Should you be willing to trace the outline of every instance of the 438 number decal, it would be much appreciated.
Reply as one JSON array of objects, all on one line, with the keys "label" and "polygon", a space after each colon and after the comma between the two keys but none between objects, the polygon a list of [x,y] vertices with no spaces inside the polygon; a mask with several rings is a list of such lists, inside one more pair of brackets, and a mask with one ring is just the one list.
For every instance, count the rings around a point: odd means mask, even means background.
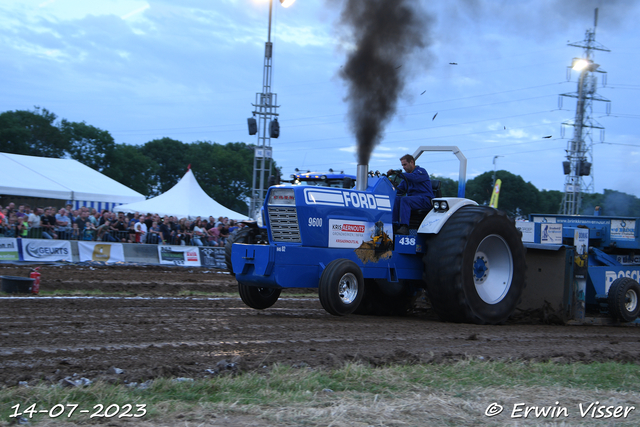
[{"label": "438 number decal", "polygon": [[402,245],[410,246],[414,246],[416,245],[416,241],[415,237],[403,237],[399,239],[399,244]]}]

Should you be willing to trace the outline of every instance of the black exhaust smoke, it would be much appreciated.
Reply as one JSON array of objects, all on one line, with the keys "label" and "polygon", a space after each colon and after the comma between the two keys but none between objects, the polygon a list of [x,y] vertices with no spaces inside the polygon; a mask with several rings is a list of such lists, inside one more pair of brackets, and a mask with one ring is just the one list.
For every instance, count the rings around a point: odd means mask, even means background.
[{"label": "black exhaust smoke", "polygon": [[429,26],[430,18],[420,10],[418,0],[346,0],[342,13],[340,22],[349,29],[355,49],[349,54],[347,62],[341,70],[339,75],[348,83],[349,121],[357,142],[357,161],[359,165],[368,165],[371,154],[375,146],[381,141],[384,129],[396,111],[398,99],[402,94],[405,84],[405,79],[411,68],[408,62],[411,54],[417,49],[425,48],[428,43]]}]

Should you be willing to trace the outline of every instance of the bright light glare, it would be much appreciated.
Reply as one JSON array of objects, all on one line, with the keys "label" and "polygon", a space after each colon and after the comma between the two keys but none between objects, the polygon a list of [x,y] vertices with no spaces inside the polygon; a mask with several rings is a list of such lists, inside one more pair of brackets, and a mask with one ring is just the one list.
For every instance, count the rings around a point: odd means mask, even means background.
[{"label": "bright light glare", "polygon": [[280,0],[282,6],[286,8],[292,5],[295,1],[296,0]]},{"label": "bright light glare", "polygon": [[589,62],[586,60],[582,59],[578,59],[574,61],[572,69],[577,71],[581,71],[588,67],[589,66]]}]

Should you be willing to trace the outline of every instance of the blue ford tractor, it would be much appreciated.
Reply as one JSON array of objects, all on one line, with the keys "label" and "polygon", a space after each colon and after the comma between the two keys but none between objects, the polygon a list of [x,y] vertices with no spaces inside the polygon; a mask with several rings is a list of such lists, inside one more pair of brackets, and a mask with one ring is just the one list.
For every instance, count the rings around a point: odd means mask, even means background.
[{"label": "blue ford tractor", "polygon": [[513,312],[520,299],[525,283],[525,255],[520,233],[512,221],[502,212],[464,198],[466,174],[466,159],[457,147],[420,147],[413,155],[417,159],[426,151],[451,151],[460,159],[458,198],[441,197],[438,180],[432,182],[436,194],[431,211],[413,211],[409,235],[393,235],[392,211],[396,198],[396,188],[386,176],[368,176],[368,165],[358,165],[355,188],[341,188],[285,184],[269,187],[263,212],[266,234],[258,241],[251,242],[245,237],[232,236],[228,245],[231,268],[238,282],[240,296],[245,304],[256,309],[267,309],[277,301],[283,288],[317,288],[322,306],[330,314],[341,316],[350,314],[399,315],[408,312],[420,290],[425,290],[435,312],[444,321],[489,324],[503,323]]}]

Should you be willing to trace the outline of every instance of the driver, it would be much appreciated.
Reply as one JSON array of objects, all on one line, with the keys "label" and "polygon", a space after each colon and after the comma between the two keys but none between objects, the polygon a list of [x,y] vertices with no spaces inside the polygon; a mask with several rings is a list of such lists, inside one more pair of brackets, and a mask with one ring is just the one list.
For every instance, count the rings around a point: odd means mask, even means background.
[{"label": "driver", "polygon": [[[409,221],[412,209],[432,209],[431,201],[434,196],[429,175],[425,169],[415,165],[415,159],[412,155],[406,154],[400,158],[401,164],[406,173],[396,173],[400,176],[405,178],[397,187],[398,193],[395,200],[392,217],[394,224],[398,224],[397,235],[409,235]],[[397,172],[390,169],[386,174],[389,175]],[[406,192],[406,196],[402,197],[400,196]]]}]

